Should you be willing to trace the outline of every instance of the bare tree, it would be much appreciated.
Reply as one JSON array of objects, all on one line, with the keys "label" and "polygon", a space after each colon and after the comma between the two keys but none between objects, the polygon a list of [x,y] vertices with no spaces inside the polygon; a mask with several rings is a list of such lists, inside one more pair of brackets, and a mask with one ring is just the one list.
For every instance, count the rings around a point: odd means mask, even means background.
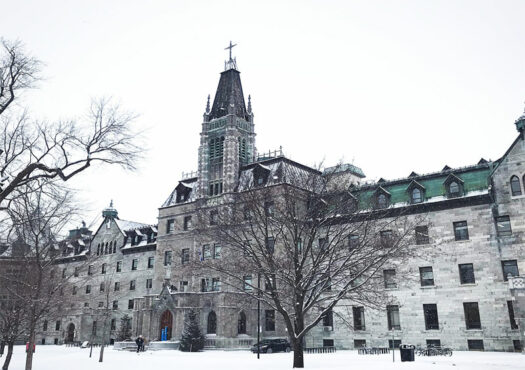
[{"label": "bare tree", "polygon": [[86,116],[79,120],[66,121],[49,123],[32,120],[25,109],[20,109],[20,103],[16,104],[24,90],[33,87],[38,78],[40,62],[26,54],[20,43],[12,43],[2,40],[0,47],[0,120],[2,127],[0,134],[0,204],[7,202],[4,208],[9,207],[9,201],[16,193],[16,189],[41,179],[58,179],[66,181],[85,170],[95,163],[117,164],[129,169],[134,169],[136,161],[141,150],[137,144],[137,135],[131,131],[130,124],[136,116],[122,110],[108,99],[93,100]]},{"label": "bare tree", "polygon": [[[408,217],[395,209],[378,209],[358,192],[353,193],[332,185],[340,179],[317,171],[287,170],[285,166],[271,186],[256,183],[255,179],[241,178],[239,192],[231,197],[228,203],[210,208],[203,206],[199,214],[199,234],[203,236],[203,243],[214,241],[224,246],[221,260],[201,258],[195,262],[195,268],[215,270],[221,274],[223,283],[276,311],[283,319],[294,353],[293,367],[304,367],[303,340],[308,332],[323,320],[328,322],[338,304],[349,303],[384,309],[390,298],[384,289],[382,270],[391,263],[402,263],[413,254],[412,246],[415,226],[421,221],[419,217]],[[252,274],[259,278],[251,280]]]}]

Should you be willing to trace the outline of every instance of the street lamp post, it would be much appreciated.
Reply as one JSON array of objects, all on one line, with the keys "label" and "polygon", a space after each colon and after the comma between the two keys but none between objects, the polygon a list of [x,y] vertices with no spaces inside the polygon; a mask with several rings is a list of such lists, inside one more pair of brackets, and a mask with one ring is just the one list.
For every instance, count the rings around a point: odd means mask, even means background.
[{"label": "street lamp post", "polygon": [[258,273],[258,275],[257,280],[258,278],[257,285],[258,290],[257,293],[258,298],[257,301],[257,359],[260,359],[260,333],[261,329],[260,320],[260,273]]}]

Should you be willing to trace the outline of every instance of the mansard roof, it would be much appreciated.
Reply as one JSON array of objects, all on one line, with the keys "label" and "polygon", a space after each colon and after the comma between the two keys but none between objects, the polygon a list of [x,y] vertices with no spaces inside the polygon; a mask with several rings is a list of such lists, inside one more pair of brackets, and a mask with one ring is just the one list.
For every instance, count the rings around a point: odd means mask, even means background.
[{"label": "mansard roof", "polygon": [[240,76],[240,72],[233,68],[222,72],[209,116],[209,120],[219,118],[227,115],[232,108],[234,113],[238,117],[248,120],[249,116],[246,109]]}]

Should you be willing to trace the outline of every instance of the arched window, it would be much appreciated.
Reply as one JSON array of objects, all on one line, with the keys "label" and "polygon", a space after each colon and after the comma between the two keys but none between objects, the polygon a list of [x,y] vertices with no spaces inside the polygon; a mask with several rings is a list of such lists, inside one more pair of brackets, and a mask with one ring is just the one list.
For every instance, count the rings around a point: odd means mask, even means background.
[{"label": "arched window", "polygon": [[460,190],[459,185],[456,181],[452,181],[449,185],[449,196],[452,197],[458,197],[460,194]]},{"label": "arched window", "polygon": [[387,198],[385,194],[379,194],[379,196],[377,198],[377,204],[378,208],[387,208],[388,202]]},{"label": "arched window", "polygon": [[511,189],[512,196],[517,196],[522,194],[520,181],[518,177],[514,175],[515,176],[512,176],[510,181]]},{"label": "arched window", "polygon": [[414,204],[421,203],[422,201],[422,194],[420,189],[416,188],[415,187],[412,191],[412,203]]},{"label": "arched window", "polygon": [[108,254],[108,244],[106,241],[105,245],[104,254]]},{"label": "arched window", "polygon": [[217,317],[215,312],[213,311],[212,311],[208,314],[207,327],[207,334],[216,334],[217,326]]},{"label": "arched window", "polygon": [[246,316],[244,312],[242,310],[239,315],[238,322],[238,334],[246,334]]}]

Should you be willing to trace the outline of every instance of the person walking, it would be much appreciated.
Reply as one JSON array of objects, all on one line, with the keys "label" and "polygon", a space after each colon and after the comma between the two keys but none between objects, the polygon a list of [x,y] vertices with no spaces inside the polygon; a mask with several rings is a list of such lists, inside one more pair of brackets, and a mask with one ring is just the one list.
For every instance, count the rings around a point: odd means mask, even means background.
[{"label": "person walking", "polygon": [[141,351],[143,351],[144,342],[144,338],[143,340],[142,335],[138,335],[140,336],[136,339],[137,349],[137,353]]}]

